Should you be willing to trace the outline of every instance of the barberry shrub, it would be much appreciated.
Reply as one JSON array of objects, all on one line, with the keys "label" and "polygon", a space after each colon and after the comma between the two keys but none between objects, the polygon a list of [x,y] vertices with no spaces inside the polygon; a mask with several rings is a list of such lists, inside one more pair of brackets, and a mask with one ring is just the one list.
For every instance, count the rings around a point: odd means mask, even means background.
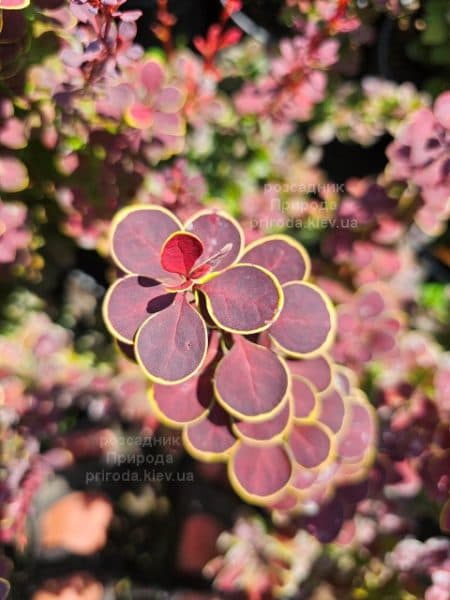
[{"label": "barberry shrub", "polygon": [[328,499],[340,481],[357,481],[363,477],[372,457],[376,430],[369,404],[346,370],[334,365],[328,353],[334,339],[335,313],[331,301],[319,287],[308,281],[311,265],[306,249],[289,236],[273,235],[256,240],[244,248],[242,227],[225,212],[206,209],[195,214],[182,224],[173,214],[158,206],[138,205],[121,209],[112,222],[110,254],[121,275],[107,291],[103,306],[105,325],[129,356],[134,357],[150,380],[150,401],[161,423],[180,429],[186,450],[199,460],[227,462],[230,484],[246,501],[276,509],[298,511],[306,501]]}]

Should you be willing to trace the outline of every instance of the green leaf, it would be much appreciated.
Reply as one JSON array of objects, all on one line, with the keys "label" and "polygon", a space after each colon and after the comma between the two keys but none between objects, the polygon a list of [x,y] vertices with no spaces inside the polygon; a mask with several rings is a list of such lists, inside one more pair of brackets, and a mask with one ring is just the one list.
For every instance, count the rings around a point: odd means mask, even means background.
[{"label": "green leaf", "polygon": [[444,321],[448,320],[450,316],[450,286],[439,283],[427,283],[422,286],[421,292],[420,303],[424,309],[431,311],[437,319]]}]

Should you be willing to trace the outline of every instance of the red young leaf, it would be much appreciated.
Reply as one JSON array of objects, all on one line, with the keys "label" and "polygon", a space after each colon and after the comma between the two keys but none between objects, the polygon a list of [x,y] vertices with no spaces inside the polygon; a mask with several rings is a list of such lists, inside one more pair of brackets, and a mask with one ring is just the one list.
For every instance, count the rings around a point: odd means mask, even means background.
[{"label": "red young leaf", "polygon": [[242,32],[237,28],[233,27],[223,33],[220,39],[219,48],[217,49],[221,50],[238,43],[242,36]]},{"label": "red young leaf", "polygon": [[226,17],[228,18],[234,14],[235,13],[241,10],[242,6],[242,1],[240,0],[226,0],[223,11],[224,15],[224,19]]},{"label": "red young leaf", "polygon": [[206,53],[207,48],[205,39],[200,36],[195,36],[193,40],[193,43],[198,52],[204,56]]},{"label": "red young leaf", "polygon": [[191,234],[180,232],[176,232],[169,237],[164,244],[161,253],[161,264],[164,269],[171,273],[176,273],[188,278],[190,272],[197,259],[203,254],[203,245],[199,238]]},{"label": "red young leaf", "polygon": [[242,337],[237,337],[234,345],[221,361],[216,369],[215,384],[216,394],[219,401],[232,415],[241,419],[255,422],[265,420],[279,410],[287,396],[289,385],[289,376],[285,365],[281,359],[271,351],[255,344]]}]

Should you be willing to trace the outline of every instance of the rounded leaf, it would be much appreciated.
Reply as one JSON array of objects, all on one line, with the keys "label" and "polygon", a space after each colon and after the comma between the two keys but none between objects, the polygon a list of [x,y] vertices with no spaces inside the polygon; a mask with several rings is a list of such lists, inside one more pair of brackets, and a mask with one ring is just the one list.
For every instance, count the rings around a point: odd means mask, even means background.
[{"label": "rounded leaf", "polygon": [[103,304],[103,317],[106,325],[111,334],[124,343],[132,343],[137,330],[149,316],[166,308],[173,302],[175,295],[168,292],[158,281],[135,275],[128,275],[116,281],[107,291]]},{"label": "rounded leaf", "polygon": [[232,244],[229,252],[218,261],[215,266],[216,271],[222,270],[236,262],[242,251],[244,238],[242,230],[238,222],[226,213],[221,211],[206,210],[197,213],[185,223],[185,230],[194,234],[203,242],[205,248],[204,253],[205,259],[216,254],[228,244]]},{"label": "rounded leaf", "polygon": [[289,455],[283,445],[253,445],[240,441],[233,451],[228,466],[229,477],[232,484],[237,493],[250,503],[263,504],[274,502],[284,493],[292,475],[292,463]]},{"label": "rounded leaf", "polygon": [[185,101],[185,97],[181,90],[175,87],[169,87],[164,87],[160,92],[156,100],[155,107],[158,110],[169,113],[173,113],[177,112],[181,110]]},{"label": "rounded leaf", "polygon": [[170,427],[181,427],[198,419],[205,414],[212,405],[214,400],[214,392],[212,380],[217,359],[220,353],[219,348],[219,335],[214,330],[209,336],[207,353],[202,370],[199,375],[195,375],[181,383],[168,386],[157,383],[152,384],[149,392],[150,402],[159,420]]},{"label": "rounded leaf", "polygon": [[199,375],[190,378],[184,382],[170,386],[154,383],[150,390],[150,402],[159,420],[165,424],[172,427],[179,427],[193,422],[206,414],[214,398],[214,392],[212,383],[211,372],[208,370]]},{"label": "rounded leaf", "polygon": [[322,425],[311,423],[296,424],[291,431],[288,440],[295,461],[301,466],[305,468],[315,468],[332,458],[332,450],[331,433]]},{"label": "rounded leaf", "polygon": [[230,417],[216,402],[206,415],[194,423],[187,425],[183,431],[183,441],[186,448],[192,456],[200,460],[211,462],[214,461],[226,460],[230,451],[237,441],[230,428]]},{"label": "rounded leaf", "polygon": [[29,184],[29,179],[27,170],[24,164],[16,158],[11,156],[0,156],[0,192],[16,193],[25,190]]},{"label": "rounded leaf", "polygon": [[128,125],[134,128],[143,130],[148,129],[152,126],[154,122],[155,116],[154,110],[142,103],[134,103],[128,107],[125,116],[126,121]]},{"label": "rounded leaf", "polygon": [[289,282],[305,279],[309,276],[310,270],[310,259],[304,247],[289,236],[283,235],[271,235],[255,241],[245,248],[244,253],[240,260],[243,262],[262,266],[275,275],[279,282],[282,284]]},{"label": "rounded leaf", "polygon": [[159,91],[160,91],[165,79],[164,69],[161,64],[154,60],[147,60],[142,66],[140,70],[140,81],[142,84],[151,95]]},{"label": "rounded leaf", "polygon": [[179,281],[180,278],[170,274],[162,268],[160,260],[161,249],[169,236],[182,228],[181,223],[165,208],[151,206],[134,206],[124,208],[118,212],[113,220],[111,230],[111,251],[114,261],[123,271],[144,276],[162,281]]},{"label": "rounded leaf", "polygon": [[293,415],[294,419],[304,419],[312,416],[312,415],[317,409],[317,397],[315,392],[311,385],[305,378],[294,375],[292,378],[292,395]]},{"label": "rounded leaf", "polygon": [[287,363],[291,373],[303,377],[313,384],[318,391],[322,392],[328,389],[331,384],[333,375],[333,370],[331,361],[329,357],[325,355],[320,356],[316,356],[309,359],[293,360],[288,360]]},{"label": "rounded leaf", "polygon": [[346,407],[342,396],[336,389],[332,389],[320,396],[318,420],[329,427],[335,434],[342,428],[346,414]]},{"label": "rounded leaf", "polygon": [[249,341],[239,336],[231,349],[220,362],[216,370],[215,379],[215,389],[218,400],[226,410],[239,419],[255,422],[266,420],[280,410],[282,403],[286,401],[289,389],[289,375],[285,363],[273,352]]},{"label": "rounded leaf", "polygon": [[331,344],[334,335],[335,325],[335,316],[334,309],[328,297],[317,287],[311,284],[302,282],[295,282],[283,285],[284,299],[284,305],[280,315],[269,331],[271,337],[280,348],[289,355],[302,357],[322,352]]},{"label": "rounded leaf", "polygon": [[240,264],[231,267],[210,279],[198,287],[206,298],[207,309],[212,319],[221,329],[242,334],[250,334],[265,330],[279,317],[283,304],[283,291],[275,278],[265,269],[252,265]]},{"label": "rounded leaf", "polygon": [[338,449],[338,455],[341,459],[352,462],[361,460],[375,442],[376,426],[373,410],[367,403],[360,402],[352,399],[349,404],[349,414],[345,429],[339,442]]},{"label": "rounded leaf", "polygon": [[175,273],[183,276],[187,278],[193,266],[197,260],[203,253],[203,245],[199,238],[191,234],[183,232],[176,232],[170,236],[164,243],[161,253],[161,264],[164,270],[171,273]]},{"label": "rounded leaf", "polygon": [[165,384],[181,383],[196,373],[201,367],[205,359],[207,348],[207,331],[205,323],[199,314],[187,301],[184,295],[178,294],[171,306],[149,317],[138,330],[135,341],[135,351],[137,360],[145,372],[153,381]]},{"label": "rounded leaf", "polygon": [[177,113],[174,114],[156,111],[153,116],[153,133],[161,138],[164,136],[183,136],[185,131],[185,123],[181,115]]},{"label": "rounded leaf", "polygon": [[290,416],[291,410],[290,403],[286,402],[278,413],[266,420],[258,422],[238,421],[232,424],[232,428],[236,435],[244,440],[247,439],[250,441],[267,441],[282,437],[288,430],[291,424]]}]

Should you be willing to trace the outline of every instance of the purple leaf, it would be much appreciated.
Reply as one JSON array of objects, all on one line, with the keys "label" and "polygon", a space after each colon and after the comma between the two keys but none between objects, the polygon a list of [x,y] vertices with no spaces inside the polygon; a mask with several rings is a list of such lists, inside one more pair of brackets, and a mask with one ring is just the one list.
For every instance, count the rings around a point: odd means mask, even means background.
[{"label": "purple leaf", "polygon": [[207,373],[192,377],[183,383],[168,386],[155,383],[151,389],[151,401],[154,409],[159,420],[172,427],[179,427],[197,420],[200,417],[206,413],[213,400],[213,387],[211,381],[211,374]]},{"label": "purple leaf", "polygon": [[278,346],[289,355],[298,356],[310,355],[327,349],[333,339],[335,326],[335,315],[333,307],[327,296],[315,285],[303,283],[288,283],[283,286],[284,298],[284,307],[279,317],[272,326],[269,333]]},{"label": "purple leaf", "polygon": [[336,389],[331,389],[321,396],[320,398],[318,420],[329,427],[335,434],[342,428],[346,414],[346,408],[341,394]]},{"label": "purple leaf", "polygon": [[250,503],[263,504],[274,502],[284,493],[292,475],[292,463],[283,445],[273,445],[255,446],[241,440],[233,451],[228,470],[231,483],[238,494]]},{"label": "purple leaf", "polygon": [[153,381],[165,384],[176,384],[186,380],[196,373],[201,367],[205,359],[207,348],[207,331],[205,323],[198,313],[187,301],[183,294],[177,294],[174,302],[167,308],[149,317],[140,328],[137,333],[135,343],[137,360],[146,373]]},{"label": "purple leaf", "polygon": [[182,383],[168,386],[157,383],[153,384],[150,394],[151,403],[159,419],[164,423],[173,427],[179,427],[194,421],[206,413],[213,401],[214,393],[212,379],[213,370],[217,359],[219,337],[213,331],[209,340],[208,352],[205,361],[205,367],[200,374],[192,377]]},{"label": "purple leaf", "polygon": [[317,467],[330,459],[332,455],[331,432],[321,425],[312,423],[296,424],[291,431],[289,437],[289,445],[296,461],[301,467],[308,468],[313,468]]},{"label": "purple leaf", "polygon": [[265,420],[275,414],[281,407],[287,396],[289,385],[289,377],[286,366],[280,358],[271,351],[248,341],[244,338],[238,336],[232,348],[221,361],[216,369],[215,380],[215,388],[218,400],[233,416],[243,420],[255,422]]},{"label": "purple leaf", "polygon": [[293,374],[303,377],[313,384],[318,391],[321,392],[325,391],[331,384],[332,378],[332,370],[330,358],[324,355],[311,358],[312,359],[292,360],[288,360],[287,363],[290,370]]},{"label": "purple leaf", "polygon": [[209,462],[227,460],[229,451],[233,448],[237,441],[230,429],[230,417],[218,404],[214,404],[211,410],[203,417],[194,423],[187,425],[183,432],[183,441],[186,448],[197,459]]},{"label": "purple leaf", "polygon": [[308,277],[310,270],[310,262],[309,257],[305,249],[298,243],[290,237],[283,235],[275,235],[265,237],[255,241],[246,248],[240,260],[241,262],[253,264],[264,267],[275,275],[281,284],[304,279]]},{"label": "purple leaf", "polygon": [[238,421],[233,424],[232,428],[238,437],[252,441],[273,441],[275,437],[278,439],[284,436],[290,426],[290,414],[291,410],[290,403],[286,402],[281,409],[275,415],[270,417],[266,420],[258,422]]},{"label": "purple leaf", "polygon": [[304,378],[293,374],[292,379],[292,395],[293,415],[294,419],[304,419],[310,417],[317,408],[317,397],[310,383]]},{"label": "purple leaf", "polygon": [[137,330],[149,316],[166,308],[173,302],[175,295],[167,292],[163,285],[156,281],[135,275],[129,275],[116,281],[108,290],[103,305],[103,316],[106,324],[111,333],[121,341],[127,343],[132,343]]},{"label": "purple leaf", "polygon": [[126,207],[118,212],[112,223],[111,249],[112,255],[116,263],[123,271],[161,280],[177,281],[180,279],[168,274],[160,265],[160,253],[166,239],[172,234],[182,228],[181,223],[167,210],[159,207],[145,206]]},{"label": "purple leaf", "polygon": [[235,265],[227,269],[198,287],[205,295],[209,314],[213,320],[219,327],[228,331],[247,334],[254,333],[267,329],[277,318],[281,311],[283,300],[283,292],[276,279],[267,271],[253,265]]}]

